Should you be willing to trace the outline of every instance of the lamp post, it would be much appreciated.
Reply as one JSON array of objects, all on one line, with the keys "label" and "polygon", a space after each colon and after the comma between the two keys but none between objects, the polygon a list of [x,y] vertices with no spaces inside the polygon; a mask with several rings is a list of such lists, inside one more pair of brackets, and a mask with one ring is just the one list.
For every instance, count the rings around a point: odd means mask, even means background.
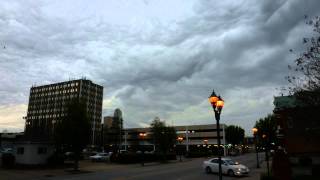
[{"label": "lamp post", "polygon": [[182,162],[181,155],[182,154],[181,149],[181,144],[183,140],[183,137],[178,137],[177,139],[180,145],[179,148],[179,154],[180,162]]},{"label": "lamp post", "polygon": [[124,135],[125,135],[124,139],[125,137],[124,141],[125,139],[125,145],[124,143],[125,147],[125,151],[127,151],[127,140],[128,132],[126,130]]},{"label": "lamp post", "polygon": [[142,163],[141,161],[143,167],[144,165],[144,140],[147,135],[146,133],[139,133],[139,137],[142,141]]},{"label": "lamp post", "polygon": [[215,118],[217,123],[217,129],[218,147],[218,152],[219,170],[219,180],[222,180],[222,174],[221,161],[220,144],[221,146],[220,131],[220,116],[222,109],[224,105],[224,103],[223,99],[215,94],[214,89],[213,91],[209,98],[209,102],[211,103],[213,110],[215,114]]},{"label": "lamp post", "polygon": [[269,169],[269,155],[268,150],[269,152],[268,148],[269,150],[268,145],[269,147],[269,142],[267,138],[267,135],[265,134],[263,134],[262,137],[265,141],[265,153],[267,164],[267,168],[268,178],[270,176]]},{"label": "lamp post", "polygon": [[186,139],[186,154],[188,157],[189,151],[189,140],[188,136],[189,134],[188,130],[188,126],[186,126],[186,132],[185,130],[186,135],[185,133]]},{"label": "lamp post", "polygon": [[252,128],[253,133],[254,137],[255,144],[256,158],[257,164],[257,168],[260,168],[259,161],[258,153],[257,144],[257,135],[258,129],[256,128]]}]

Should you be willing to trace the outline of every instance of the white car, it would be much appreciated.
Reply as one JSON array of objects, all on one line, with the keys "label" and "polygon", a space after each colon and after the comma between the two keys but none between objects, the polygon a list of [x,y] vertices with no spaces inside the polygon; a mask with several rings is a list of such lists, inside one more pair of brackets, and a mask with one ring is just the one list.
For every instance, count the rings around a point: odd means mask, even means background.
[{"label": "white car", "polygon": [[[222,174],[227,174],[230,176],[239,176],[248,174],[250,170],[249,169],[249,168],[237,162],[235,162],[228,158],[221,158],[221,164]],[[203,162],[203,167],[206,173],[213,173],[211,172],[218,173],[219,171],[219,162],[218,158],[213,158]]]},{"label": "white car", "polygon": [[98,154],[89,157],[91,161],[106,161],[110,160],[110,157],[112,153],[96,153]]}]

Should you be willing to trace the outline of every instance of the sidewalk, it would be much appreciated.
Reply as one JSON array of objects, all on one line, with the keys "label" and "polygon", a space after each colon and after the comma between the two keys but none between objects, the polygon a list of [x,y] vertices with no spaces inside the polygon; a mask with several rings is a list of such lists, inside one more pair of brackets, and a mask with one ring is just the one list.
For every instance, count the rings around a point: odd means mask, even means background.
[{"label": "sidewalk", "polygon": [[[71,175],[75,173],[75,172],[72,171],[72,166],[68,167],[55,168],[31,169],[4,169],[0,168],[0,179],[3,180],[15,180],[36,179],[41,179],[47,177],[51,177],[67,175]],[[82,174],[91,173],[101,171],[109,171],[115,169],[120,169],[124,167],[140,167],[141,165],[140,163],[128,164],[109,163],[101,162],[93,163],[90,161],[86,160],[84,161],[80,161],[79,167],[80,171],[76,173]],[[158,166],[177,163],[181,163],[179,159],[175,160],[170,160],[169,159],[167,163],[155,162],[146,162],[145,165],[146,167],[153,166]],[[182,162],[188,162],[192,160],[193,159],[188,159],[184,158],[183,157]]]},{"label": "sidewalk", "polygon": [[[72,171],[73,169],[72,165],[69,167],[63,167],[49,168],[51,167],[43,168],[34,168],[27,169],[29,168],[6,169],[0,168],[0,179],[3,180],[15,180],[36,179],[40,179],[46,177],[50,177],[68,175],[76,174]],[[80,171],[76,173],[83,174],[88,173],[94,172],[100,170],[110,169],[110,167],[114,167],[115,165],[114,164],[100,163],[92,163],[89,161],[80,161],[79,167]]]},{"label": "sidewalk", "polygon": [[[267,163],[266,161],[262,161],[260,164],[260,168],[256,168],[256,167],[253,169],[251,169],[250,176],[242,178],[240,179],[243,180],[260,180],[260,178],[261,174],[266,173],[267,173]],[[269,161],[269,164],[271,170],[271,161]]]}]

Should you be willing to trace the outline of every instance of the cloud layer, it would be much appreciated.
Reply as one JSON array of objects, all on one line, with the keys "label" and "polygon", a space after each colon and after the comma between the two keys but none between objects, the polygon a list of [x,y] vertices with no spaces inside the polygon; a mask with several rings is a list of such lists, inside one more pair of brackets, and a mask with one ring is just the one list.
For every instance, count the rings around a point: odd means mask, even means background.
[{"label": "cloud layer", "polygon": [[22,112],[27,108],[29,90],[31,86],[68,80],[70,78],[80,78],[84,76],[105,87],[103,115],[110,115],[115,108],[122,108],[126,127],[134,127],[149,124],[154,117],[158,116],[169,124],[197,124],[214,123],[213,116],[207,99],[213,88],[225,99],[226,105],[223,111],[222,123],[242,125],[248,133],[256,120],[272,112],[273,96],[278,95],[276,89],[286,84],[284,77],[288,74],[287,67],[295,57],[289,53],[288,49],[302,50],[301,40],[309,31],[304,24],[304,15],[313,16],[319,14],[320,1],[312,0],[304,2],[296,0],[290,1],[283,0],[275,2],[241,1],[174,1],[163,1],[159,2],[149,1],[95,1],[88,4],[84,1],[69,1],[65,4],[46,1],[6,1],[0,8],[0,52],[0,107],[0,131],[4,129],[23,130]]}]

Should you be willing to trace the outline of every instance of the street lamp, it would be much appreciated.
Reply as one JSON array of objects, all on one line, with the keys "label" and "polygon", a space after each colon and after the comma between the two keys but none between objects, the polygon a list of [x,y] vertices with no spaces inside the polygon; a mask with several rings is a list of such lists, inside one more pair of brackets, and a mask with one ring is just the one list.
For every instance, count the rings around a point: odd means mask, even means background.
[{"label": "street lamp", "polygon": [[[178,137],[177,140],[179,143],[181,147],[182,140],[183,142],[183,137]],[[181,156],[182,152],[181,153],[181,148],[180,146],[179,149],[180,162],[182,162]]]},{"label": "street lamp", "polygon": [[142,141],[142,166],[144,166],[144,140],[147,135],[147,133],[139,133],[139,137]]},{"label": "street lamp", "polygon": [[128,133],[125,129],[124,131],[124,133],[125,137],[124,135],[125,145],[125,151],[127,151],[127,139]]},{"label": "street lamp", "polygon": [[220,144],[221,146],[220,131],[220,126],[219,122],[220,120],[220,116],[222,109],[224,105],[224,103],[223,99],[215,94],[214,89],[213,91],[209,98],[209,101],[211,104],[215,114],[215,118],[217,123],[217,129],[218,147],[218,152],[219,170],[219,180],[222,180],[222,174],[221,161]]},{"label": "street lamp", "polygon": [[269,142],[267,138],[269,137],[265,134],[263,134],[262,137],[264,139],[265,143],[265,153],[267,164],[267,168],[268,178],[270,174],[269,171],[269,152],[268,154],[269,148]]},{"label": "street lamp", "polygon": [[256,158],[257,164],[257,168],[260,168],[259,161],[258,153],[257,144],[257,135],[258,129],[256,128],[252,128],[253,133],[254,137],[255,144]]}]

